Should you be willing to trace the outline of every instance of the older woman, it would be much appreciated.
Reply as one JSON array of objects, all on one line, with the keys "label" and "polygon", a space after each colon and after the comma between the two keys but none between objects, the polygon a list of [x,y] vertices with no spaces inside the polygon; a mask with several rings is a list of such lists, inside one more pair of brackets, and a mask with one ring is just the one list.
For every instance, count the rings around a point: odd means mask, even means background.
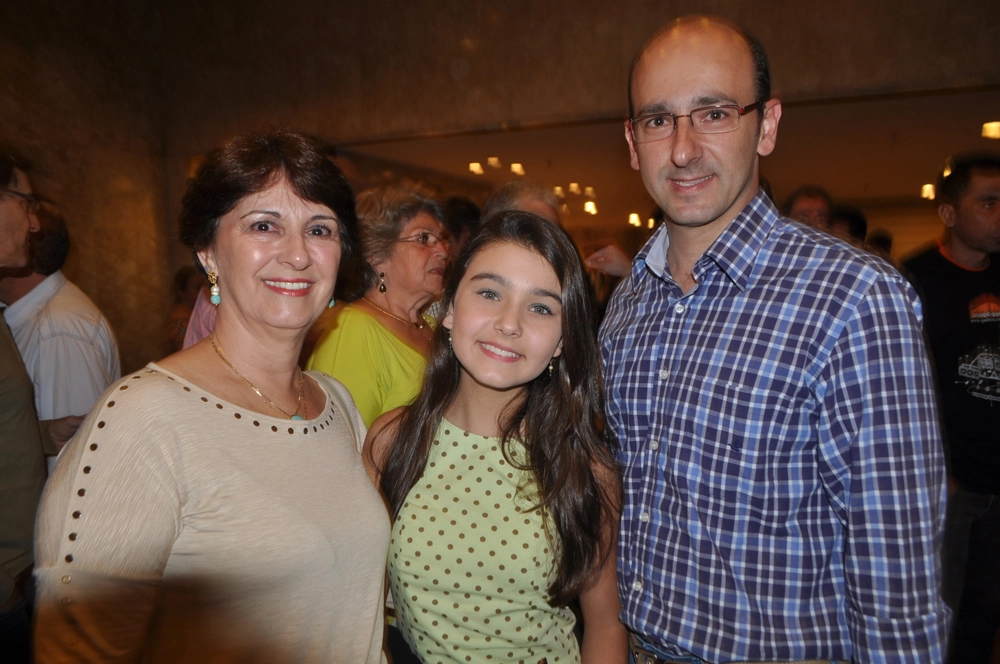
[{"label": "older woman", "polygon": [[310,325],[330,303],[340,263],[356,246],[356,217],[350,189],[335,165],[309,139],[289,131],[264,130],[232,139],[207,155],[183,200],[181,236],[208,274],[219,316],[212,336],[122,380],[105,394],[62,456],[40,506],[36,575],[39,591],[36,637],[37,661],[100,661],[381,662],[383,578],[389,527],[382,501],[362,466],[358,444],[366,430],[344,387],[320,373],[303,373],[297,366],[299,348]]},{"label": "older woman", "polygon": [[309,368],[328,373],[342,382],[350,391],[367,426],[383,413],[409,403],[419,391],[432,338],[431,319],[421,314],[427,305],[441,293],[449,247],[442,222],[443,214],[437,202],[417,188],[392,187],[365,192],[357,199],[363,259],[352,273],[359,281],[345,294],[351,302],[340,311],[318,344],[308,364]]}]

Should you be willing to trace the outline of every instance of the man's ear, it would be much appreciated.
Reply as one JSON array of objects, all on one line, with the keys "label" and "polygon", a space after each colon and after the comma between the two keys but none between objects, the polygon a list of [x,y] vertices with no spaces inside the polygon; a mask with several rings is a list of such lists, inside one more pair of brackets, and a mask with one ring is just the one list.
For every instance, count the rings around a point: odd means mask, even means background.
[{"label": "man's ear", "polygon": [[764,103],[762,111],[763,117],[761,122],[760,135],[758,141],[757,154],[761,156],[767,156],[774,150],[776,143],[776,136],[782,110],[780,100],[776,99],[771,99]]},{"label": "man's ear", "polygon": [[630,163],[632,168],[638,171],[640,167],[638,157],[633,139],[630,120],[626,120],[624,123],[625,135],[628,144],[630,155]]},{"label": "man's ear", "polygon": [[940,203],[937,209],[938,216],[947,228],[953,228],[957,220],[957,215],[954,207],[948,203]]}]

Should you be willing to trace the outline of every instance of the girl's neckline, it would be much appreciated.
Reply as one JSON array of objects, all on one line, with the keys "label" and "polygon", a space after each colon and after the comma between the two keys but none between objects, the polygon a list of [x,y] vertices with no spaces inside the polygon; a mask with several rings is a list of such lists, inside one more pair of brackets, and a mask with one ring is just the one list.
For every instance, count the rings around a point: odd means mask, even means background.
[{"label": "girl's neckline", "polygon": [[299,423],[314,423],[328,416],[328,412],[332,400],[328,390],[321,380],[316,378],[317,372],[311,371],[303,371],[305,375],[311,377],[323,391],[325,396],[325,406],[315,418],[299,420],[291,420],[274,416],[241,406],[218,396],[201,386],[160,366],[154,362],[150,362],[146,368],[162,374],[183,385],[209,396],[218,403],[224,404],[236,411],[244,411],[253,413],[255,418],[257,417],[271,421],[286,423],[294,422]]}]

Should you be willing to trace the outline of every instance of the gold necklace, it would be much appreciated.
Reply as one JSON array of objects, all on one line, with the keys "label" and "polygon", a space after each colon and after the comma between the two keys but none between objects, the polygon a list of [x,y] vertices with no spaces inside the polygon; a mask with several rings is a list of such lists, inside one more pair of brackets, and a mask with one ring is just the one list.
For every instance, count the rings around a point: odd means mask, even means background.
[{"label": "gold necklace", "polygon": [[420,330],[424,328],[425,326],[424,322],[416,323],[397,316],[383,309],[364,296],[361,298],[377,310],[386,315],[396,320]]},{"label": "gold necklace", "polygon": [[254,391],[257,395],[268,403],[272,409],[279,413],[286,418],[292,420],[303,420],[304,418],[298,414],[302,407],[302,403],[304,394],[304,376],[300,368],[299,373],[300,378],[299,385],[298,399],[296,411],[290,415],[263,394],[261,390],[257,387],[243,374],[231,364],[215,341],[213,332],[209,336],[212,346],[222,361]]}]

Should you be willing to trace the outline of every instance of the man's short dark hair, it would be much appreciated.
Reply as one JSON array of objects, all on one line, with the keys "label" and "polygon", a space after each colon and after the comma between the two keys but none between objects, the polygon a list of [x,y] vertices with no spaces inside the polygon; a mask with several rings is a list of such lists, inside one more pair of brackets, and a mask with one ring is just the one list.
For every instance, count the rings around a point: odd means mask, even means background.
[{"label": "man's short dark hair", "polygon": [[[629,118],[635,118],[635,112],[632,96],[632,90],[634,74],[638,64],[649,45],[665,32],[681,24],[690,23],[700,20],[705,20],[731,29],[744,39],[750,52],[753,65],[755,85],[755,99],[751,103],[768,101],[771,97],[771,82],[768,58],[761,42],[739,25],[722,17],[712,16],[697,15],[679,18],[660,29],[646,42],[632,63],[628,79],[628,92]],[[758,126],[763,117],[763,107],[758,112]]]},{"label": "man's short dark hair", "polygon": [[832,196],[822,187],[818,185],[807,184],[799,187],[792,192],[786,199],[781,211],[786,216],[790,216],[792,207],[796,200],[805,197],[822,199],[832,213],[833,205]]},{"label": "man's short dark hair", "polygon": [[867,218],[861,209],[855,206],[845,205],[838,205],[832,208],[829,222],[832,229],[835,223],[841,223],[845,224],[849,235],[853,238],[861,242],[865,242],[867,235],[868,223]]},{"label": "man's short dark hair", "polygon": [[935,201],[956,205],[969,187],[974,171],[986,171],[990,173],[1000,173],[1000,152],[973,152],[959,153],[949,157],[938,176],[935,193]]},{"label": "man's short dark hair", "polygon": [[52,274],[61,268],[65,262],[70,248],[70,240],[65,220],[63,216],[56,207],[44,201],[39,207],[36,214],[40,227],[38,231],[29,235],[30,265],[33,272],[47,276]]},{"label": "man's short dark hair", "polygon": [[9,143],[0,137],[0,186],[7,187],[15,183],[15,170],[20,170],[26,173],[30,168],[30,162],[25,158]]}]

